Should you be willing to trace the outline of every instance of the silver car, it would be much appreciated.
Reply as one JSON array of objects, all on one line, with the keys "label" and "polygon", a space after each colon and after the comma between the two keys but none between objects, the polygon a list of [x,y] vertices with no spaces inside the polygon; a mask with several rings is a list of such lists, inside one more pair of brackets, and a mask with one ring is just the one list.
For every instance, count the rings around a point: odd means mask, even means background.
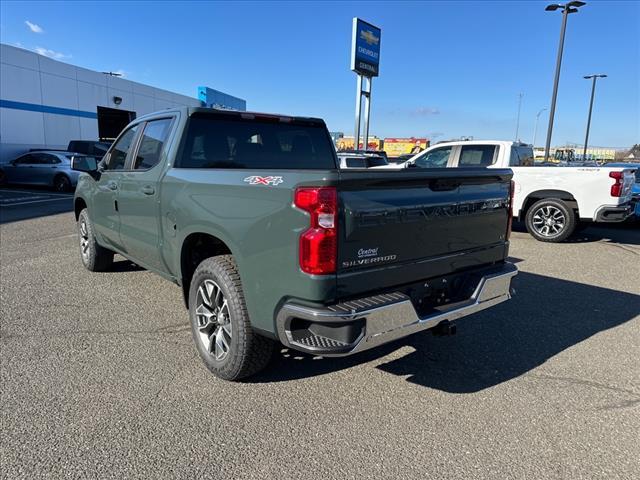
[{"label": "silver car", "polygon": [[71,169],[71,157],[83,156],[72,152],[56,151],[34,151],[25,154],[6,164],[0,165],[0,184],[8,183],[17,184],[40,185],[52,187],[57,191],[71,191],[76,185],[79,173]]}]

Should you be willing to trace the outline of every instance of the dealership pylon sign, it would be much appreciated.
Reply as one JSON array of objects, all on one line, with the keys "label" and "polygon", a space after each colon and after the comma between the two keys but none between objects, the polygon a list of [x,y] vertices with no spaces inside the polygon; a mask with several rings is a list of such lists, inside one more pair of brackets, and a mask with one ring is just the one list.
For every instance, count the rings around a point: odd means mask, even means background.
[{"label": "dealership pylon sign", "polygon": [[365,100],[363,144],[365,150],[368,143],[371,99],[372,78],[379,75],[380,48],[381,38],[381,29],[358,18],[353,18],[351,60],[351,70],[357,74],[357,86],[354,141],[355,148],[359,149],[360,139],[360,129],[362,109],[362,98]]}]

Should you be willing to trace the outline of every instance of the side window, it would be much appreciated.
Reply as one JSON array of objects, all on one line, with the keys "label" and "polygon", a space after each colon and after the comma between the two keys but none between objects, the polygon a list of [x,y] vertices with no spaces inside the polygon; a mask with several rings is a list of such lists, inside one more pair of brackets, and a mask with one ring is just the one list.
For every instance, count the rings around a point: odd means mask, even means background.
[{"label": "side window", "polygon": [[56,156],[48,154],[35,154],[37,155],[33,155],[38,159],[36,161],[38,164],[49,165],[60,163],[60,161]]},{"label": "side window", "polygon": [[492,145],[466,145],[462,147],[460,157],[458,164],[459,167],[485,167],[493,164],[495,160],[495,153],[498,146]]},{"label": "side window", "polygon": [[39,153],[35,153],[31,155],[30,164],[41,165],[49,163],[47,159],[48,155]]},{"label": "side window", "polygon": [[165,119],[155,120],[147,123],[144,129],[133,168],[137,170],[146,170],[155,166],[160,160],[161,154],[169,133],[172,121],[171,117]]},{"label": "side window", "polygon": [[453,147],[444,147],[442,148],[434,149],[417,158],[415,162],[416,167],[423,168],[446,168]]},{"label": "side window", "polygon": [[34,162],[32,154],[28,154],[20,157],[14,162],[16,165],[31,164]]},{"label": "side window", "polygon": [[109,156],[106,168],[108,170],[121,170],[124,168],[128,152],[132,145],[139,127],[139,125],[135,125],[135,126],[126,131],[114,146]]}]

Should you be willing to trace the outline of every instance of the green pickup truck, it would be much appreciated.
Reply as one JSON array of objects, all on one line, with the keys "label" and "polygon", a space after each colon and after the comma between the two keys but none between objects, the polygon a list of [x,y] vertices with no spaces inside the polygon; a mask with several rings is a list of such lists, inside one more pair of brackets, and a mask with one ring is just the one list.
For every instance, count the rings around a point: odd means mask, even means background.
[{"label": "green pickup truck", "polygon": [[197,350],[207,367],[218,377],[233,381],[253,374],[266,367],[277,342],[296,350],[323,356],[347,356],[429,328],[435,333],[454,333],[454,320],[510,299],[510,281],[518,270],[507,261],[511,218],[512,173],[507,169],[483,169],[339,170],[335,151],[324,121],[320,119],[196,108],[170,109],[139,118],[126,127],[99,164],[91,157],[77,157],[72,168],[87,173],[80,176],[74,199],[82,263],[91,271],[109,270],[115,252],[181,286]]}]

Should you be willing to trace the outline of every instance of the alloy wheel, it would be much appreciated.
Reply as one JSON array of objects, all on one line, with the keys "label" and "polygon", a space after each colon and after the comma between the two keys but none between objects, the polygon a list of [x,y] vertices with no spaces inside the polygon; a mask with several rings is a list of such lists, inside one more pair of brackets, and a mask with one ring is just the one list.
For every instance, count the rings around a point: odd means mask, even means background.
[{"label": "alloy wheel", "polygon": [[89,258],[89,251],[90,243],[88,230],[86,222],[83,218],[80,222],[80,240],[81,254],[84,261],[87,262]]},{"label": "alloy wheel", "polygon": [[220,287],[213,280],[205,279],[198,289],[195,312],[198,324],[198,333],[203,346],[209,354],[219,361],[224,359],[228,355],[230,348],[232,336],[232,327],[228,303],[226,298]]},{"label": "alloy wheel", "polygon": [[551,205],[547,205],[541,207],[535,211],[532,219],[533,227],[538,234],[545,237],[554,237],[560,234],[564,229],[567,224],[565,214],[558,208]]}]

